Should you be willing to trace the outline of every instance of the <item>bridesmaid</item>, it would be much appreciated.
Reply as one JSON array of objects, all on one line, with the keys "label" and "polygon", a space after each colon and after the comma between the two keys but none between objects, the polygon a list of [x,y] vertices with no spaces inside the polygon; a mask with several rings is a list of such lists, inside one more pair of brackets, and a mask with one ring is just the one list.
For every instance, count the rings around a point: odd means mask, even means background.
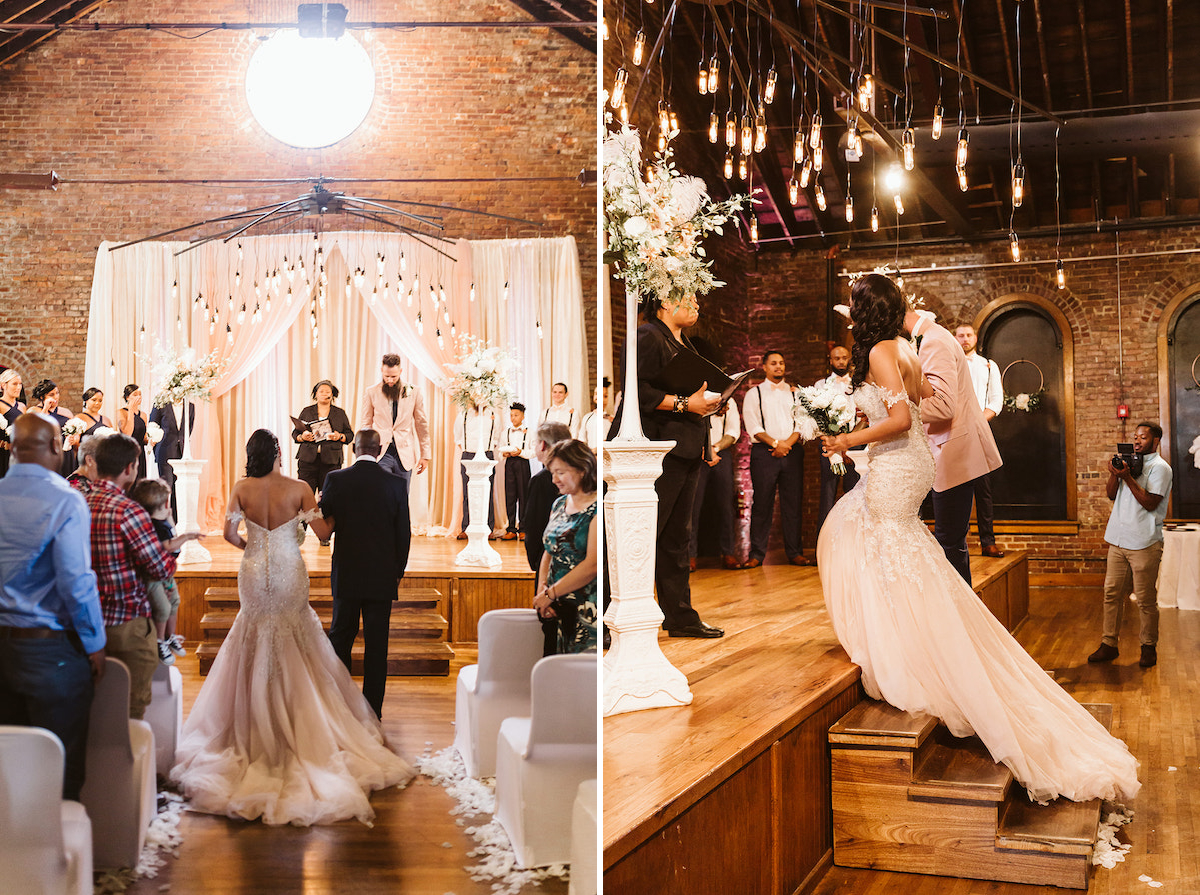
[{"label": "bridesmaid", "polygon": [[131,436],[141,449],[139,459],[138,480],[145,478],[147,471],[147,460],[145,449],[147,442],[147,417],[141,412],[142,392],[137,384],[129,384],[122,390],[126,406],[119,408],[117,412],[118,429],[122,433]]},{"label": "bridesmaid", "polygon": [[83,408],[75,418],[81,420],[87,428],[82,436],[93,434],[95,430],[101,427],[115,428],[109,419],[103,416],[101,412],[104,400],[104,394],[99,388],[90,387],[82,395]]},{"label": "bridesmaid", "polygon": [[[32,395],[34,400],[31,408],[52,416],[57,420],[60,430],[74,415],[59,404],[60,392],[56,382],[44,378],[34,387]],[[78,465],[76,452],[81,436],[73,435],[65,439],[61,473],[65,477],[74,472]]]},{"label": "bridesmaid", "polygon": [[7,430],[26,409],[19,399],[23,386],[20,374],[10,367],[0,374],[0,477],[6,475],[9,466],[11,445],[8,439]]}]

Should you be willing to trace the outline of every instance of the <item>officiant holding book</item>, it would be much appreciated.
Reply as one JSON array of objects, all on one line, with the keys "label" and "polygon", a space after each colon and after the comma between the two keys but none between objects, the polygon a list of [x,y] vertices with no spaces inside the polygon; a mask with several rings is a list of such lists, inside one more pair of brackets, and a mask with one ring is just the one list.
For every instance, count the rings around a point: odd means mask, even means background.
[{"label": "officiant holding book", "polygon": [[[642,304],[642,322],[637,331],[639,409],[644,436],[653,441],[675,440],[675,445],[663,459],[663,470],[655,484],[658,500],[657,549],[655,576],[657,597],[667,631],[673,637],[720,638],[724,631],[703,622],[692,605],[689,578],[692,511],[702,458],[707,450],[704,417],[721,407],[719,389],[723,390],[729,378],[697,354],[683,331],[698,321],[698,299],[692,294],[672,300],[645,299]],[[680,370],[701,370],[711,368],[715,382],[672,375]],[[618,432],[625,407],[623,400],[612,425],[610,439]]]},{"label": "officiant holding book", "polygon": [[344,462],[344,445],[353,439],[354,431],[344,410],[333,403],[340,391],[330,380],[321,380],[311,389],[315,403],[304,408],[297,417],[292,417],[293,426],[292,439],[299,445],[296,456],[298,462],[297,477],[311,487],[314,492],[323,491],[325,479],[329,472],[341,468]]}]

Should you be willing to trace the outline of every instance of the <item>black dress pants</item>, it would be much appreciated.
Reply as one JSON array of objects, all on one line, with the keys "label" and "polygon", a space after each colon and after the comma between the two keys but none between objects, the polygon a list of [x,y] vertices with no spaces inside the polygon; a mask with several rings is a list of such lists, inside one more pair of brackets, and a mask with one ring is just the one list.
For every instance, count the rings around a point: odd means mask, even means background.
[{"label": "black dress pants", "polygon": [[530,479],[530,467],[528,459],[521,457],[508,457],[505,462],[505,496],[508,521],[507,532],[518,533],[520,515],[524,510],[526,493]]},{"label": "black dress pants", "polygon": [[967,536],[976,480],[972,480],[941,492],[933,491],[932,498],[935,525],[934,535],[949,561],[969,585],[972,581],[967,547]]},{"label": "black dress pants", "polygon": [[657,550],[655,577],[657,595],[667,631],[700,624],[700,617],[690,603],[690,546],[692,514],[701,461],[699,457],[682,459],[668,453],[663,459],[663,471],[654,485],[658,498]]},{"label": "black dress pants", "polygon": [[363,694],[377,716],[381,717],[386,685],[388,641],[392,600],[363,600],[345,597],[336,597],[333,602],[332,620],[328,636],[335,653],[347,669],[351,670],[352,647],[357,636],[361,616],[364,642]]}]

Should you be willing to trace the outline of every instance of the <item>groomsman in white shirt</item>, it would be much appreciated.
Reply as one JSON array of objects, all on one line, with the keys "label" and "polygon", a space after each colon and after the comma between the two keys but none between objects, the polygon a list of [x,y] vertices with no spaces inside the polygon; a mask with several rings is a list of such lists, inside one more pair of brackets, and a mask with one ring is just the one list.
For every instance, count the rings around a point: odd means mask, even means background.
[{"label": "groomsman in white shirt", "polygon": [[800,566],[814,565],[801,552],[801,511],[803,468],[803,455],[794,418],[795,397],[793,387],[784,380],[786,364],[780,351],[770,350],[764,353],[762,363],[766,379],[748,391],[743,402],[743,414],[747,433],[751,440],[750,472],[753,491],[750,532],[750,553],[745,568],[755,568],[762,565],[769,541],[776,491],[779,495],[784,547],[789,563]]},{"label": "groomsman in white shirt", "polygon": [[727,402],[725,414],[713,414],[705,419],[711,449],[711,459],[704,459],[701,464],[693,512],[690,549],[690,567],[693,572],[696,567],[701,511],[704,504],[706,492],[711,492],[713,505],[715,509],[718,541],[723,567],[731,570],[744,568],[738,558],[734,524],[735,489],[734,478],[735,453],[732,449],[741,436],[740,416],[735,402],[732,398]]},{"label": "groomsman in white shirt", "polygon": [[[854,457],[845,456],[846,471],[841,477],[835,474],[828,458],[820,455],[820,496],[818,522],[818,532],[837,499],[838,488],[840,482],[843,494],[852,489],[861,478],[854,466]],[[830,349],[829,358],[830,375],[814,384],[832,386],[849,395],[850,389],[850,351],[846,347],[838,345]]]},{"label": "groomsman in white shirt", "polygon": [[504,458],[505,499],[508,522],[503,540],[523,539],[519,524],[520,516],[525,511],[526,497],[531,475],[530,462],[534,455],[534,440],[524,424],[525,408],[524,404],[517,402],[510,406],[510,426],[506,428],[502,441],[501,453]]},{"label": "groomsman in white shirt", "polygon": [[[475,459],[480,444],[484,446],[484,458],[494,461],[499,435],[499,428],[494,410],[489,408],[461,409],[456,413],[453,430],[456,446],[460,449],[462,461]],[[468,492],[469,478],[465,465],[459,464],[462,483],[462,529],[457,536],[459,540],[467,539],[466,529],[470,523]],[[495,514],[494,507],[494,473],[489,479],[487,519],[490,540],[493,536]]]},{"label": "groomsman in white shirt", "polygon": [[[995,362],[977,353],[977,334],[971,325],[960,325],[955,332],[956,339],[962,347],[968,363],[975,393],[985,418],[989,423],[1003,408],[1003,392],[1000,370]],[[995,544],[994,523],[994,512],[990,477],[991,472],[976,478],[974,485],[974,502],[982,556],[1003,557],[1004,551]]]},{"label": "groomsman in white shirt", "polygon": [[598,453],[600,444],[605,440],[613,418],[607,411],[608,405],[609,390],[611,383],[609,377],[605,376],[601,386],[596,389],[595,393],[596,407],[582,418],[579,430],[580,439],[584,441],[593,452]]},{"label": "groomsman in white shirt", "polygon": [[557,422],[567,425],[573,439],[577,434],[579,421],[574,407],[567,405],[568,387],[564,382],[557,382],[552,385],[551,396],[551,405],[544,411],[540,423]]}]

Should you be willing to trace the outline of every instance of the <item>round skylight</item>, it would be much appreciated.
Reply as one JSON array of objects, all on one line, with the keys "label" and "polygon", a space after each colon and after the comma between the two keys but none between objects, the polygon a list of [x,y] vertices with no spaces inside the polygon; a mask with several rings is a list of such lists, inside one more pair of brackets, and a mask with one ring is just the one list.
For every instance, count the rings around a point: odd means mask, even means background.
[{"label": "round skylight", "polygon": [[270,135],[284,143],[297,148],[317,148],[335,144],[353,133],[366,117],[373,102],[375,83],[373,67],[365,49],[347,33],[338,38],[301,38],[297,32],[289,29],[280,31],[260,44],[251,59],[246,74],[246,96],[253,116]]}]

